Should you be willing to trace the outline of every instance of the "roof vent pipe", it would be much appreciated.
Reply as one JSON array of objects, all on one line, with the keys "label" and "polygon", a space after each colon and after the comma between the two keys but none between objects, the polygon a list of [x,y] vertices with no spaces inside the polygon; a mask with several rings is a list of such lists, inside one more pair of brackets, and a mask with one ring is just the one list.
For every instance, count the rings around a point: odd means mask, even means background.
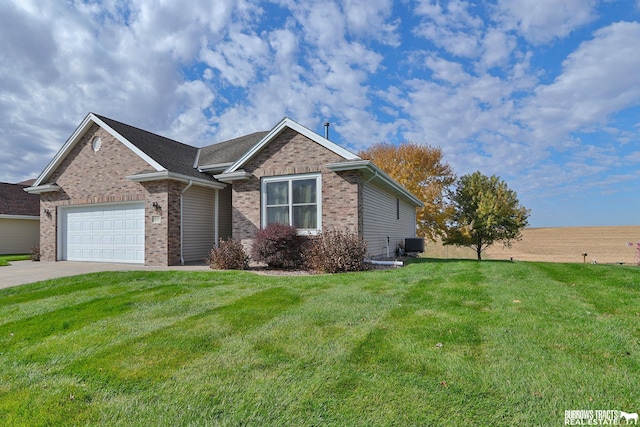
[{"label": "roof vent pipe", "polygon": [[325,139],[329,140],[329,130],[330,122],[326,122],[324,123],[325,131]]}]

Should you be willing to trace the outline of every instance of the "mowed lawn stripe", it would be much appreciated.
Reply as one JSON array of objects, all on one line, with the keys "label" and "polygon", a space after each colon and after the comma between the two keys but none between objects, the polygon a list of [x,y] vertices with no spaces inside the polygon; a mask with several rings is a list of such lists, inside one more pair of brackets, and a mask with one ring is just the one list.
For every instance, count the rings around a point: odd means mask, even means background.
[{"label": "mowed lawn stripe", "polygon": [[[607,324],[614,320],[599,313],[589,291],[576,283],[585,278],[596,284],[602,279],[601,274],[626,275],[625,271],[615,267],[595,267],[558,264],[551,268],[551,264],[525,263],[514,263],[509,275],[504,275],[489,288],[495,301],[494,310],[500,313],[501,321],[485,329],[488,356],[487,373],[494,386],[504,397],[502,422],[510,420],[515,424],[544,425],[554,414],[559,420],[566,409],[635,407],[640,396],[638,389],[629,378],[629,370],[638,371],[640,355],[637,337],[627,342],[633,349],[633,353],[626,354],[619,337],[620,333],[628,335],[628,326],[618,325],[612,330]],[[604,281],[596,286],[615,295],[623,285],[612,284],[609,289]],[[611,360],[613,354],[624,355],[628,360]],[[487,263],[485,267],[490,268],[496,264]],[[633,299],[639,298],[637,288]],[[550,415],[550,408],[556,408]]]},{"label": "mowed lawn stripe", "polygon": [[[481,382],[480,368],[483,363],[481,328],[491,314],[486,311],[491,302],[481,284],[485,278],[477,262],[463,264],[454,274],[442,264],[434,264],[425,278],[414,284],[378,328],[372,331],[351,355],[349,370],[353,373],[346,384],[350,386],[349,394],[340,404],[340,412],[351,412],[354,421],[361,425],[380,423],[380,412],[384,414],[384,423],[402,425],[439,425],[443,419],[460,417],[468,422],[476,414],[486,413],[473,406],[491,405],[497,401],[489,387]],[[380,408],[368,416],[370,407]],[[461,277],[465,282],[473,285],[461,285]]]},{"label": "mowed lawn stripe", "polygon": [[[15,387],[12,391],[6,390],[5,396],[8,400],[29,402],[29,412],[22,414],[33,421],[37,419],[37,414],[46,412],[41,404],[51,404],[49,399],[42,399],[42,395],[47,393],[50,379],[56,378],[56,382],[65,383],[65,391],[85,407],[85,411],[78,411],[76,421],[87,419],[95,410],[95,405],[85,405],[91,402],[96,403],[101,400],[100,396],[118,396],[140,392],[161,383],[172,376],[184,365],[205,354],[214,352],[219,346],[220,338],[228,335],[244,333],[266,322],[299,302],[300,298],[286,289],[274,287],[238,298],[226,304],[189,316],[162,328],[113,345],[108,342],[102,342],[103,351],[81,358],[68,365],[57,363],[58,370],[47,365],[41,366],[48,376],[39,383],[23,383],[23,387]],[[161,293],[148,290],[144,302],[154,304],[161,303],[165,298]],[[45,422],[55,424],[69,422],[66,415],[55,414]],[[110,311],[116,301],[99,300],[93,308],[98,309],[101,302],[105,311]],[[160,288],[173,288],[178,285],[166,285]],[[94,316],[93,320],[98,321],[100,316]],[[172,293],[176,298],[179,293]]]},{"label": "mowed lawn stripe", "polygon": [[53,311],[10,322],[0,326],[0,346],[7,348],[18,346],[26,346],[53,334],[59,335],[69,333],[107,317],[122,315],[135,307],[135,303],[150,298],[158,302],[175,296],[187,290],[179,285],[168,284],[126,293],[121,295],[94,299],[89,301],[57,309]]},{"label": "mowed lawn stripe", "polygon": [[[304,280],[304,284],[291,284],[305,295],[300,304],[247,334],[229,336],[224,339],[220,351],[205,357],[178,373],[179,380],[168,382],[162,390],[168,390],[180,383],[179,400],[160,399],[143,408],[151,418],[167,411],[177,417],[182,410],[184,425],[195,425],[234,419],[250,425],[315,425],[322,423],[345,425],[350,419],[357,424],[360,417],[346,417],[338,411],[343,399],[342,382],[350,375],[351,365],[347,360],[353,350],[387,315],[409,288],[389,287],[389,281],[378,279],[378,274],[340,274],[337,285],[329,286],[318,278]],[[113,407],[119,415],[114,418],[126,423],[127,414],[121,414],[122,409]],[[206,385],[196,379],[204,374],[207,380]],[[158,395],[168,396],[159,390]]]}]

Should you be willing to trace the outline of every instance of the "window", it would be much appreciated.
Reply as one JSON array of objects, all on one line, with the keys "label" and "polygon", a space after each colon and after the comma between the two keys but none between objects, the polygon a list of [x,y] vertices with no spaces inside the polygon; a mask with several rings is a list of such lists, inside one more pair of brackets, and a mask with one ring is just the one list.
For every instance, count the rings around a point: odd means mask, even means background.
[{"label": "window", "polygon": [[316,234],[321,228],[321,184],[320,174],[262,178],[262,225],[266,226],[275,223],[291,225],[297,228],[300,234]]}]

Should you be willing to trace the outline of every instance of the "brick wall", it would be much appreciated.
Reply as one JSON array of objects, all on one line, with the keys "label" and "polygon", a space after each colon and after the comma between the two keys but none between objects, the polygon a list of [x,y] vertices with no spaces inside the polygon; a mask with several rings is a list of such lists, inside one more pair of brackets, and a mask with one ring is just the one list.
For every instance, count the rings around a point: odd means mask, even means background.
[{"label": "brick wall", "polygon": [[[145,264],[150,265],[163,265],[179,263],[180,240],[179,215],[179,196],[181,184],[168,181],[141,184],[126,179],[126,176],[152,171],[149,165],[106,131],[94,124],[79,141],[49,178],[48,182],[54,182],[63,189],[59,192],[45,193],[41,195],[40,247],[42,261],[54,261],[58,259],[57,248],[57,231],[59,208],[61,206],[139,201],[145,201],[146,208],[145,221],[146,246],[145,251]],[[154,200],[160,204],[162,220],[160,224],[151,224],[151,217],[158,214],[152,207]],[[101,137],[102,145],[99,151],[94,151],[91,144],[94,137]],[[175,205],[176,192],[178,198],[177,209]],[[44,214],[46,208],[50,214]],[[172,210],[168,210],[171,202]]]},{"label": "brick wall", "polygon": [[254,175],[248,180],[233,182],[233,237],[240,240],[248,247],[261,225],[260,201],[261,177],[322,172],[322,229],[349,229],[361,232],[361,218],[358,214],[361,204],[358,188],[361,184],[361,177],[355,172],[334,173],[323,166],[343,160],[340,156],[290,129],[285,129],[244,166],[244,170]]}]

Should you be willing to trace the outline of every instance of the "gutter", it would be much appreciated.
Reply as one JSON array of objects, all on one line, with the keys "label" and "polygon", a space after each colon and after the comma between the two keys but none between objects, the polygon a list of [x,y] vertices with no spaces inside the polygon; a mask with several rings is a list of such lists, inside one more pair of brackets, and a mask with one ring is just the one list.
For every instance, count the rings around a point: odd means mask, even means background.
[{"label": "gutter", "polygon": [[23,192],[24,191],[30,194],[40,194],[50,192],[57,192],[61,191],[61,187],[56,184],[47,184],[43,185],[40,185],[23,188]]},{"label": "gutter", "polygon": [[221,189],[226,187],[226,185],[222,183],[199,178],[166,171],[143,173],[134,175],[126,176],[126,179],[135,182],[147,182],[165,180],[171,180],[186,183],[192,182],[197,185],[216,189]]},{"label": "gutter", "polygon": [[184,211],[183,202],[183,194],[193,185],[193,181],[189,179],[188,185],[181,191],[180,196],[180,257],[181,265],[185,264],[183,252],[183,220],[184,214],[183,216]]}]

